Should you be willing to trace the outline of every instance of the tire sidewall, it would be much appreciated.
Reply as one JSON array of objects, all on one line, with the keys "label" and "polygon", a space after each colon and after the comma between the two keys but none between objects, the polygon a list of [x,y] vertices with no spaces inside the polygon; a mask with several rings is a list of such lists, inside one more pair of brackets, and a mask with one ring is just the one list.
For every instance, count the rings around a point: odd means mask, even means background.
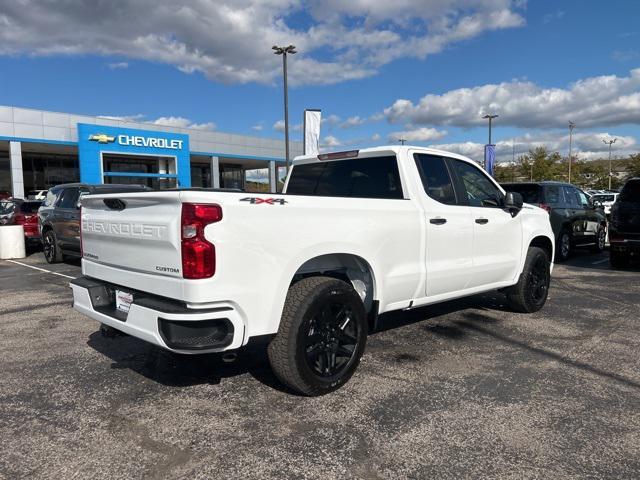
[{"label": "tire sidewall", "polygon": [[[298,327],[296,336],[295,363],[299,374],[303,381],[321,394],[328,393],[339,388],[349,380],[357,368],[366,345],[367,329],[366,314],[361,300],[357,293],[347,284],[337,280],[335,283],[327,284],[307,303],[298,311]],[[327,301],[348,304],[352,310],[352,321],[356,321],[358,325],[358,335],[355,353],[351,358],[346,368],[336,375],[329,377],[321,377],[313,372],[306,359],[306,340],[309,323],[317,312],[325,305]]]},{"label": "tire sidewall", "polygon": [[58,255],[58,247],[56,237],[53,231],[49,230],[45,233],[45,237],[42,242],[45,242],[45,249],[46,247],[46,242],[50,240],[51,246],[51,256],[44,255],[47,262],[51,264],[56,262]]},{"label": "tire sidewall", "polygon": [[[557,260],[562,261],[566,261],[569,257],[571,253],[571,235],[564,229],[560,234],[558,240],[557,256]],[[564,236],[568,237],[567,238],[567,251],[564,255],[562,248]]]},{"label": "tire sidewall", "polygon": [[[526,269],[523,273],[525,280],[523,295],[526,303],[527,309],[530,312],[538,311],[544,306],[548,297],[551,277],[550,274],[550,263],[546,254],[542,250],[536,249],[531,251],[530,255],[526,263]],[[533,298],[532,290],[532,286],[529,279],[532,270],[535,264],[540,261],[544,261],[545,267],[544,271],[546,284],[545,295],[541,300],[537,301]]]}]

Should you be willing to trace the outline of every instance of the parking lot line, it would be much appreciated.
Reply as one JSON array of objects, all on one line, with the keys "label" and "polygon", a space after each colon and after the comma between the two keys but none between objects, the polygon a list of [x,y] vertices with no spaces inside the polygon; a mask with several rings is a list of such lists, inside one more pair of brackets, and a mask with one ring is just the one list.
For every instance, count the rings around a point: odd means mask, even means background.
[{"label": "parking lot line", "polygon": [[38,267],[26,264],[18,261],[12,260],[6,260],[9,262],[29,268],[43,272],[47,273],[64,277],[70,279],[75,279],[75,277],[56,272],[55,272]]},{"label": "parking lot line", "polygon": [[605,258],[594,262],[592,262],[592,265],[595,265],[607,262],[609,261],[609,258]]}]

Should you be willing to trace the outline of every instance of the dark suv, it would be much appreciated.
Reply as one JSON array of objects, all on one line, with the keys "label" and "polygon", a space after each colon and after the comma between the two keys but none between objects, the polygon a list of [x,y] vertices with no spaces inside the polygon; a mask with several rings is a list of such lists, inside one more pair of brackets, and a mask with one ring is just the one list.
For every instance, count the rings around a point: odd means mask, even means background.
[{"label": "dark suv", "polygon": [[572,184],[550,181],[542,182],[512,183],[501,184],[505,190],[520,193],[526,203],[532,204],[544,209],[549,213],[551,225],[556,238],[556,261],[563,261],[567,259],[574,247],[589,246],[596,252],[601,252],[605,249],[607,222],[602,206],[594,205],[583,191]]},{"label": "dark suv", "polygon": [[610,262],[613,267],[618,268],[627,266],[631,258],[636,258],[640,257],[640,178],[633,178],[627,181],[617,199],[611,208],[611,218],[609,235],[610,247]]},{"label": "dark suv", "polygon": [[38,212],[38,223],[43,245],[44,255],[48,263],[56,263],[62,261],[64,256],[72,256],[79,257],[81,253],[79,219],[80,199],[83,195],[92,194],[121,193],[125,192],[150,191],[148,187],[137,185],[106,184],[96,185],[74,183],[55,186],[48,191],[43,205]]}]

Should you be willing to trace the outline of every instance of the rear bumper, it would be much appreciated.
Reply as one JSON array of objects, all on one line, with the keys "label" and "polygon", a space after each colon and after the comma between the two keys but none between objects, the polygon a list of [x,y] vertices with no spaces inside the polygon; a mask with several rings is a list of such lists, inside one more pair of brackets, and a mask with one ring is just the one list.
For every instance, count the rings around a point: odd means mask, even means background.
[{"label": "rear bumper", "polygon": [[624,253],[635,256],[636,255],[640,255],[640,239],[633,239],[611,240],[610,238],[610,249],[613,251]]},{"label": "rear bumper", "polygon": [[206,309],[187,308],[183,303],[121,287],[125,291],[133,293],[133,301],[127,314],[116,310],[113,292],[119,286],[86,277],[81,277],[69,283],[72,289],[75,309],[97,321],[133,336],[173,352],[189,354],[217,352],[235,349],[242,345],[245,333],[245,327],[241,317],[231,304],[222,302],[214,306],[208,304]]}]

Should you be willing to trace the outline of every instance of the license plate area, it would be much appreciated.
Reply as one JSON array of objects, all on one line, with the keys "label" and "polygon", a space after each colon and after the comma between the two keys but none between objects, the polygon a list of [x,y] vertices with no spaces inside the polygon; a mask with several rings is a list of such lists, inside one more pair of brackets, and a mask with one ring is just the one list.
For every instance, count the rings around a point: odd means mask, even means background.
[{"label": "license plate area", "polygon": [[133,293],[119,289],[115,289],[115,302],[116,310],[127,315],[129,311],[134,299]]}]

